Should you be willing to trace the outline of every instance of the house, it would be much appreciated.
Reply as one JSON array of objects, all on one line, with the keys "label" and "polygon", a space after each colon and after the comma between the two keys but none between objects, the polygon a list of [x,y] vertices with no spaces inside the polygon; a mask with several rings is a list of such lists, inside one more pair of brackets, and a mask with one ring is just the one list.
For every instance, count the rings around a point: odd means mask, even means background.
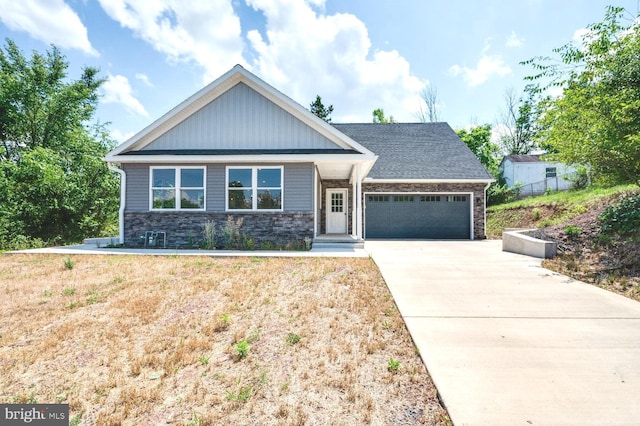
[{"label": "house", "polygon": [[502,160],[499,166],[499,170],[506,182],[508,188],[520,187],[520,195],[535,195],[542,194],[550,190],[555,191],[567,190],[571,188],[572,182],[568,179],[576,172],[576,168],[557,162],[544,161],[540,155],[506,155]]},{"label": "house", "polygon": [[161,231],[170,247],[185,247],[202,238],[203,225],[211,220],[220,228],[229,219],[242,222],[241,232],[254,240],[257,245],[268,241],[279,244],[327,235],[349,235],[358,240],[365,238],[396,238],[485,239],[485,192],[492,178],[450,127],[444,123],[408,124],[328,124],[288,97],[242,67],[237,65],[105,156],[110,168],[121,174],[120,239],[127,246],[136,246],[149,231]]}]

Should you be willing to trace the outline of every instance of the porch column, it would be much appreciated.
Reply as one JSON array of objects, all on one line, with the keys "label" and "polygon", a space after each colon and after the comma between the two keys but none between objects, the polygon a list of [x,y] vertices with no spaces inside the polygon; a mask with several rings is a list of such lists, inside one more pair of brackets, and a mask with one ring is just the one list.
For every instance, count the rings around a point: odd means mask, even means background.
[{"label": "porch column", "polygon": [[362,187],[361,168],[361,164],[356,165],[356,189],[355,193],[356,203],[356,237],[361,240],[363,236],[363,221],[362,198]]},{"label": "porch column", "polygon": [[356,170],[352,169],[351,177],[352,187],[352,196],[351,217],[352,221],[351,228],[352,231],[351,234],[354,238],[357,234],[357,213],[356,215],[357,207],[356,201],[357,197],[357,179],[356,174],[357,176]]}]

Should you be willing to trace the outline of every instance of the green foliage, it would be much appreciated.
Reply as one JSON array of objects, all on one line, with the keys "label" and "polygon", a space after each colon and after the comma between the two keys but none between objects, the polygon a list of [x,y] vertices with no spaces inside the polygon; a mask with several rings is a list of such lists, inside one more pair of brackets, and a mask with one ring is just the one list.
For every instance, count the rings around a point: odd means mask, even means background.
[{"label": "green foliage", "polygon": [[538,124],[540,129],[536,140],[554,154],[550,157],[568,164],[578,164],[587,166],[594,179],[601,183],[640,183],[640,54],[640,27],[632,21],[626,25],[622,24],[624,9],[616,7],[608,7],[603,21],[589,26],[579,45],[570,43],[554,50],[559,58],[534,58],[524,62],[537,72],[527,79],[536,82],[533,90],[542,93],[551,86],[561,87],[564,93],[558,98],[545,98],[540,104],[542,111]]},{"label": "green foliage", "polygon": [[531,212],[531,216],[532,220],[536,221],[540,219],[542,211],[540,210],[542,209],[535,207],[537,208],[533,208]]},{"label": "green foliage", "polygon": [[249,386],[244,386],[240,387],[237,393],[231,392],[232,391],[227,392],[226,399],[232,401],[244,403],[250,399],[253,394],[253,390],[252,386],[248,385]]},{"label": "green foliage", "polygon": [[301,338],[298,334],[292,333],[288,333],[286,337],[286,340],[289,345],[293,345],[297,344],[300,340]]},{"label": "green foliage", "polygon": [[250,348],[248,342],[243,340],[235,345],[235,351],[238,358],[241,359],[247,356]]},{"label": "green foliage", "polygon": [[589,169],[583,166],[577,166],[575,173],[566,176],[566,179],[572,183],[570,188],[577,190],[586,188],[589,184],[591,180],[589,174]]},{"label": "green foliage", "polygon": [[602,225],[602,231],[606,233],[610,233],[614,232],[622,236],[631,235],[638,235],[640,232],[640,195],[636,195],[625,198],[613,205],[607,207],[600,216],[600,220]]},{"label": "green foliage", "polygon": [[390,358],[388,361],[388,371],[394,373],[398,372],[400,365],[400,361]]},{"label": "green foliage", "polygon": [[518,97],[513,90],[507,92],[505,96],[506,109],[502,116],[502,123],[506,131],[500,136],[500,144],[506,154],[528,154],[537,148],[535,140],[537,119],[539,115],[539,103],[538,96],[530,85],[525,90],[524,96]]},{"label": "green foliage", "polygon": [[67,270],[72,270],[74,266],[74,263],[70,257],[66,257],[64,261],[64,265]]},{"label": "green foliage", "polygon": [[11,248],[32,242],[36,245],[75,242],[89,235],[100,235],[113,226],[117,219],[119,188],[117,177],[109,171],[102,157],[115,145],[102,124],[89,124],[98,102],[98,89],[104,80],[98,78],[96,68],[83,69],[80,79],[71,82],[67,77],[67,63],[58,49],[54,47],[44,55],[35,52],[28,60],[11,40],[7,40],[6,48],[0,50],[0,247]]},{"label": "green foliage", "polygon": [[226,223],[222,228],[221,233],[225,249],[238,248],[240,243],[240,228],[243,222],[242,218],[237,219],[239,220],[234,221],[232,216],[228,216]]},{"label": "green foliage", "polygon": [[393,116],[391,116],[385,117],[383,108],[378,108],[373,111],[372,116],[373,114],[373,123],[379,123],[383,124],[396,123],[396,121]]},{"label": "green foliage", "polygon": [[310,110],[312,113],[328,123],[331,123],[331,118],[330,116],[334,109],[332,104],[327,107],[325,107],[320,96],[318,94],[315,99],[310,105]]},{"label": "green foliage", "polygon": [[208,365],[210,358],[209,356],[202,355],[198,358],[198,362],[202,365]]},{"label": "green foliage", "polygon": [[462,129],[456,130],[456,134],[470,149],[474,153],[481,163],[490,174],[496,178],[498,177],[499,158],[502,156],[499,148],[495,143],[491,142],[491,124],[484,124],[486,125],[472,127],[470,130]]},{"label": "green foliage", "polygon": [[63,291],[63,295],[66,296],[70,296],[75,294],[75,288],[71,287],[66,287]]},{"label": "green foliage", "polygon": [[564,228],[564,232],[568,237],[573,238],[578,237],[583,232],[582,228],[579,227],[575,225],[569,225]]}]

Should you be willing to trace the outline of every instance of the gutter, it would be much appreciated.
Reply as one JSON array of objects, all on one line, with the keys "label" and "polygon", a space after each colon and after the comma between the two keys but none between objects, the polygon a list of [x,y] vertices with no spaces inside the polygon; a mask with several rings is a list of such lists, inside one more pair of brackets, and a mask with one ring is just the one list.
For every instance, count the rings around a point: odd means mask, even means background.
[{"label": "gutter", "polygon": [[122,169],[114,166],[113,163],[108,163],[108,169],[115,172],[120,175],[120,184],[121,188],[120,195],[119,221],[119,243],[124,245],[124,216],[126,200],[126,172]]},{"label": "gutter", "polygon": [[495,180],[492,182],[487,183],[485,187],[484,188],[484,210],[483,208],[484,216],[484,237],[486,240],[487,236],[487,229],[486,231],[487,225],[487,190],[490,186]]}]

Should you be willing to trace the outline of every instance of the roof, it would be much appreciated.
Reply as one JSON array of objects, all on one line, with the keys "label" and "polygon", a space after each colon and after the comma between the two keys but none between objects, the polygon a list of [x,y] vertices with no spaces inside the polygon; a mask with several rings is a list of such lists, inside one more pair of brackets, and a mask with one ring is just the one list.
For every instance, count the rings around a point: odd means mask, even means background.
[{"label": "roof", "polygon": [[334,127],[379,156],[367,177],[375,179],[416,179],[493,181],[493,177],[485,169],[477,158],[447,123],[392,123],[388,124],[370,123],[358,124],[333,124]]},{"label": "roof", "polygon": [[541,162],[541,155],[520,155],[512,154],[504,157],[503,161],[507,159],[514,163],[518,162],[527,163]]}]

